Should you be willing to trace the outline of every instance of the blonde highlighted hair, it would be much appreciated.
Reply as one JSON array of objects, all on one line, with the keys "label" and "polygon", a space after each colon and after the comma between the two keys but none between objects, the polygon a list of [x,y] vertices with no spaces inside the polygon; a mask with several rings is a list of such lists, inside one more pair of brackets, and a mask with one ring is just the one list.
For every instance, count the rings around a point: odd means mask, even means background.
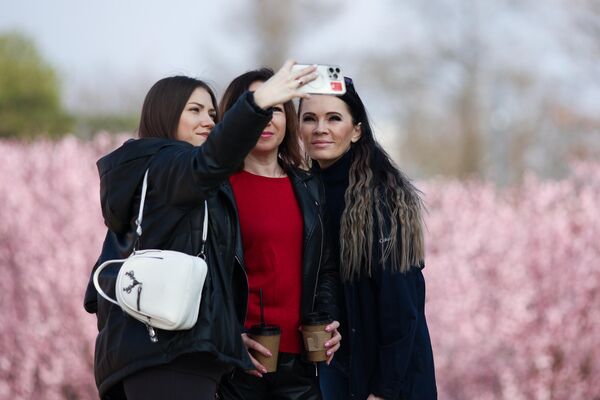
[{"label": "blonde highlighted hair", "polygon": [[[345,192],[345,208],[342,214],[340,225],[340,268],[341,276],[344,281],[352,281],[359,278],[364,274],[371,276],[374,262],[378,262],[385,266],[389,264],[392,271],[405,272],[414,266],[419,266],[423,263],[425,250],[423,231],[423,204],[418,191],[399,169],[395,167],[387,154],[378,144],[368,145],[369,140],[363,137],[354,145],[349,175],[349,184]],[[374,261],[374,245],[379,246],[377,252],[381,257]],[[374,166],[375,162],[381,165]]]}]

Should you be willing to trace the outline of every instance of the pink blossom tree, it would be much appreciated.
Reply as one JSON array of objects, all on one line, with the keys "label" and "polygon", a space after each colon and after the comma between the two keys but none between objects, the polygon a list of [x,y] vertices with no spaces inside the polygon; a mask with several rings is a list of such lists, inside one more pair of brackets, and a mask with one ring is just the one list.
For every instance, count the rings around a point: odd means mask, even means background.
[{"label": "pink blossom tree", "polygon": [[42,141],[28,144],[6,141],[0,142],[0,271],[0,399],[87,399],[98,398],[93,378],[93,349],[96,330],[94,317],[83,310],[83,295],[91,268],[101,249],[104,231],[99,205],[99,181],[94,161],[115,144],[109,136],[98,136],[94,142],[85,143],[73,138],[66,138],[58,142]]},{"label": "pink blossom tree", "polygon": [[428,219],[428,267],[425,271],[428,287],[427,313],[433,340],[440,394],[442,399],[591,399],[600,397],[600,388],[592,378],[600,375],[600,222],[600,166],[591,164],[574,165],[572,177],[559,181],[542,181],[530,176],[519,186],[501,191],[489,184],[472,182],[429,182],[424,187],[430,213]]}]

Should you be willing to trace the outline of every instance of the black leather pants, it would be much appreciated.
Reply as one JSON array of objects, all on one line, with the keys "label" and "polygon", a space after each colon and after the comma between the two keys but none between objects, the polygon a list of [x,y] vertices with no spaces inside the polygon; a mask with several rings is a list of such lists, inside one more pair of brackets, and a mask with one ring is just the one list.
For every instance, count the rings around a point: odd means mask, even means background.
[{"label": "black leather pants", "polygon": [[303,362],[298,354],[279,353],[277,371],[272,373],[263,374],[261,379],[236,368],[233,374],[229,374],[223,377],[219,390],[219,399],[228,400],[321,400],[321,396],[315,364]]}]

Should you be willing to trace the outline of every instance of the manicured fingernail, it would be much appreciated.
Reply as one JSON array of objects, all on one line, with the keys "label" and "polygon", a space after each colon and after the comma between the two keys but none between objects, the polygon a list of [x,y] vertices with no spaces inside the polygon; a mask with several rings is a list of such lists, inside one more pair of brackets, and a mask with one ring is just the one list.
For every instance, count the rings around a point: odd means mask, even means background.
[{"label": "manicured fingernail", "polygon": [[267,373],[267,372],[266,368],[263,368],[262,371],[263,373]]},{"label": "manicured fingernail", "polygon": [[331,351],[327,351],[326,355],[327,354],[329,357],[331,355]]}]

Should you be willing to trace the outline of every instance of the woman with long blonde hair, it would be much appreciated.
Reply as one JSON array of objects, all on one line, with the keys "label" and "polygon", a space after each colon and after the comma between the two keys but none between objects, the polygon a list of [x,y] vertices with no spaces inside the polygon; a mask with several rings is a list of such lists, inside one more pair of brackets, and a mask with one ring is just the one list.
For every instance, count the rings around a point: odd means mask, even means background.
[{"label": "woman with long blonde hair", "polygon": [[425,295],[425,282],[421,271],[424,266],[423,207],[419,192],[375,140],[366,111],[351,79],[346,78],[347,92],[342,96],[316,95],[301,100],[299,112],[300,130],[307,152],[313,162],[313,169],[324,181],[330,233],[334,239],[343,289],[339,298],[341,334],[344,339],[331,365],[320,366],[321,387],[325,400],[350,399],[433,399],[437,398],[432,349],[424,311]]}]

